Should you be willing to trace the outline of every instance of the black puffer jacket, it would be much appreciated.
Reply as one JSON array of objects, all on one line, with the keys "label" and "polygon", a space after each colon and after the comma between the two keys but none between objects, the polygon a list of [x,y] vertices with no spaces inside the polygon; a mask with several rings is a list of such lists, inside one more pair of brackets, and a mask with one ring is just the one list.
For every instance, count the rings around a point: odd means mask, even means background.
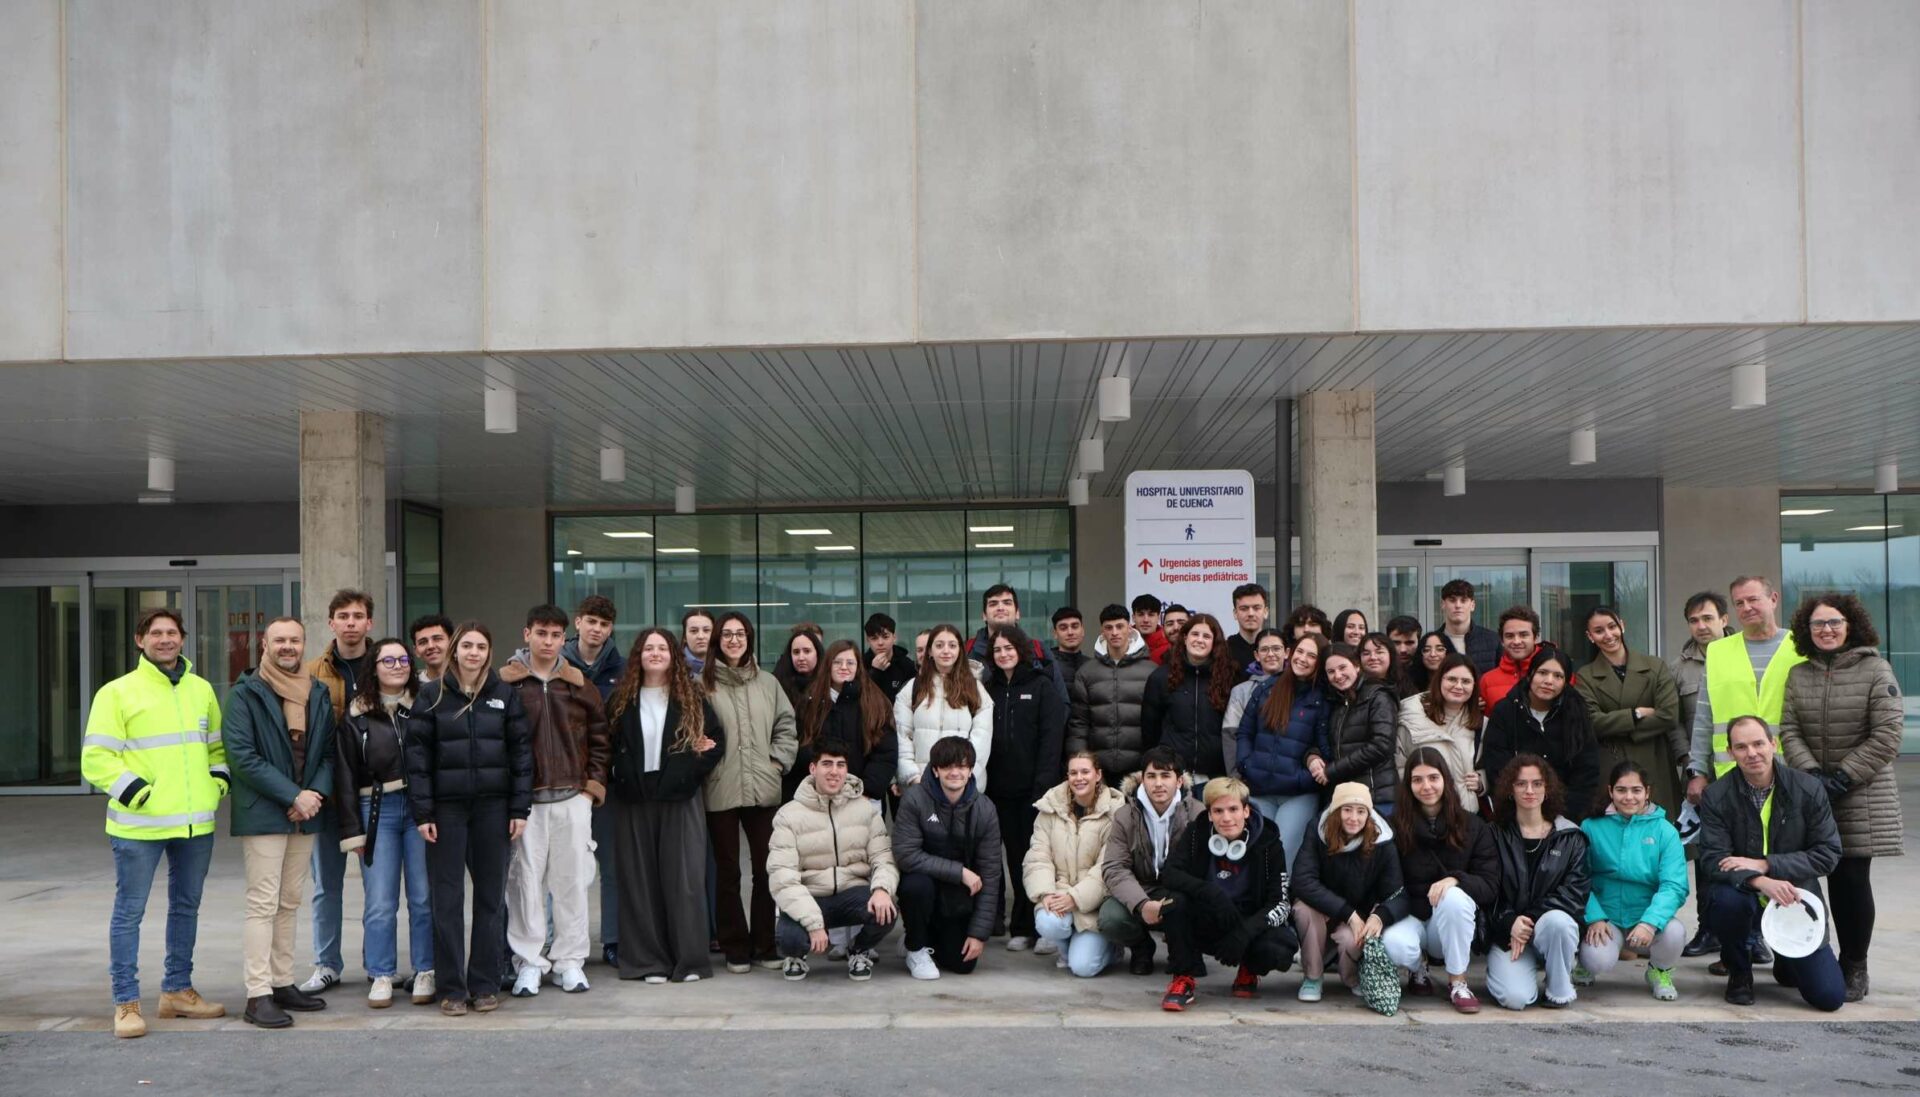
[{"label": "black puffer jacket", "polygon": [[1369,855],[1360,854],[1358,838],[1345,843],[1340,850],[1330,850],[1324,838],[1325,826],[1333,808],[1323,810],[1305,838],[1292,866],[1292,888],[1296,900],[1307,904],[1328,918],[1330,926],[1337,927],[1356,913],[1363,919],[1378,913],[1383,925],[1391,925],[1408,915],[1408,901],[1391,826],[1375,812],[1371,817],[1380,834]]},{"label": "black puffer jacket", "polygon": [[976,781],[970,778],[957,803],[948,799],[933,768],[927,767],[921,779],[902,792],[892,834],[892,851],[900,874],[923,873],[942,883],[963,884],[963,869],[970,869],[983,880],[980,892],[974,896],[967,936],[987,940],[999,911],[1004,880],[1004,852],[997,812],[990,800],[978,792]]},{"label": "black puffer jacket", "polygon": [[[839,693],[813,739],[799,744],[793,764],[783,777],[782,803],[792,800],[801,782],[808,777],[818,744],[831,740],[847,750],[848,772],[861,780],[865,796],[875,799],[884,798],[894,778],[898,755],[898,737],[892,721],[893,703],[886,704],[887,722],[879,742],[870,750],[866,749],[859,703],[859,683],[856,679]],[[796,719],[804,719],[804,704]]]},{"label": "black puffer jacket", "polygon": [[998,666],[988,668],[984,688],[992,698],[993,736],[987,771],[987,786],[995,799],[1029,802],[1040,799],[1064,778],[1063,743],[1067,713],[1065,704],[1051,686],[1051,679],[1029,661],[1016,665],[1011,681]]},{"label": "black puffer jacket", "polygon": [[1070,754],[1089,749],[1097,755],[1106,783],[1117,788],[1127,775],[1138,772],[1143,751],[1142,710],[1148,680],[1158,668],[1149,655],[1146,643],[1135,631],[1125,653],[1115,658],[1107,653],[1103,639],[1095,641],[1094,654],[1077,671],[1070,689],[1071,704],[1064,753]]},{"label": "black puffer jacket", "polygon": [[[1235,864],[1213,854],[1207,846],[1215,832],[1210,816],[1201,813],[1172,839],[1158,882],[1172,892],[1195,901],[1234,906],[1241,916],[1240,924],[1217,943],[1213,954],[1226,963],[1236,963],[1249,943],[1265,931],[1281,934],[1295,950],[1299,942],[1289,919],[1278,927],[1271,927],[1266,918],[1275,907],[1289,900],[1287,857],[1276,826],[1254,811],[1249,817],[1247,853]],[[1236,904],[1216,880],[1216,873],[1237,871],[1253,873]]]},{"label": "black puffer jacket", "polygon": [[1350,780],[1368,783],[1376,807],[1392,805],[1397,791],[1394,763],[1398,701],[1390,685],[1370,678],[1361,678],[1351,699],[1333,690],[1328,739],[1332,756],[1326,759],[1328,789]]},{"label": "black puffer jacket", "polygon": [[1490,944],[1503,949],[1510,947],[1510,935],[1513,924],[1522,915],[1537,921],[1547,912],[1558,910],[1569,914],[1577,923],[1583,921],[1590,889],[1587,836],[1576,824],[1563,817],[1554,820],[1554,828],[1543,840],[1546,844],[1540,852],[1537,869],[1530,864],[1526,850],[1528,844],[1516,824],[1504,823],[1493,828],[1501,869],[1501,883],[1490,924]]},{"label": "black puffer jacket", "polygon": [[1171,666],[1161,666],[1149,678],[1143,700],[1143,739],[1146,749],[1159,745],[1169,746],[1182,758],[1186,772],[1211,778],[1225,775],[1226,769],[1221,733],[1225,705],[1216,710],[1211,703],[1211,662],[1196,668],[1191,663],[1183,668],[1182,680],[1177,687],[1170,687]]},{"label": "black puffer jacket", "polygon": [[1492,787],[1501,769],[1518,753],[1532,753],[1545,757],[1564,783],[1566,815],[1576,822],[1596,813],[1600,782],[1598,742],[1591,725],[1584,699],[1570,686],[1557,698],[1546,717],[1544,730],[1533,719],[1523,690],[1517,689],[1493,708],[1483,735],[1479,761],[1485,777],[1483,787]]},{"label": "black puffer jacket", "polygon": [[652,772],[644,771],[645,753],[638,701],[628,705],[615,722],[612,731],[611,791],[616,798],[629,803],[656,801],[673,802],[689,800],[701,788],[726,751],[725,729],[711,703],[703,699],[703,734],[715,743],[708,751],[698,753],[675,748],[682,719],[682,708],[670,699],[665,710],[660,768]]},{"label": "black puffer jacket", "polygon": [[1402,877],[1408,896],[1408,914],[1424,921],[1434,916],[1428,893],[1434,883],[1449,876],[1455,879],[1458,886],[1475,904],[1478,912],[1477,938],[1483,943],[1489,917],[1498,897],[1501,878],[1500,858],[1491,827],[1476,815],[1467,814],[1465,846],[1456,848],[1435,831],[1434,822],[1424,817],[1395,819],[1402,835],[1411,834],[1412,850],[1400,841]]},{"label": "black puffer jacket", "polygon": [[531,731],[517,691],[490,670],[476,696],[469,698],[447,677],[423,686],[409,718],[406,747],[410,807],[417,824],[435,822],[435,803],[444,800],[469,800],[487,797],[506,797],[510,817],[525,819],[531,812],[533,774]]},{"label": "black puffer jacket", "polygon": [[[873,652],[868,652],[863,658],[870,679],[883,689],[890,701],[898,696],[899,690],[916,677],[917,669],[911,653],[905,648],[897,644],[893,647],[888,667],[881,669],[875,666]],[[866,783],[868,791],[874,791],[876,786]],[[891,782],[893,774],[889,773],[886,781]],[[884,791],[885,786],[881,785],[878,791]]]}]

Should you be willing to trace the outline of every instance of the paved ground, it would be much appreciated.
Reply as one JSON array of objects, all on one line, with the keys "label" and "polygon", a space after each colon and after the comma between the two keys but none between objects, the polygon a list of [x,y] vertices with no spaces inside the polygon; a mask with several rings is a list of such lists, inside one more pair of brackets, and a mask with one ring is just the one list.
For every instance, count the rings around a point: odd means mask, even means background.
[{"label": "paved ground", "polygon": [[[468,1078],[479,1091],[511,1092],[560,1061],[627,1071],[645,1062],[649,1090],[713,1089],[709,1065],[724,1062],[740,1071],[719,1087],[724,1092],[772,1089],[771,1059],[749,1051],[791,1049],[794,1061],[817,1065],[834,1093],[892,1092],[902,1064],[924,1062],[916,1088],[942,1092],[979,1088],[937,1070],[991,1069],[994,1084],[1091,1091],[1080,1079],[1115,1062],[1178,1062],[1182,1075],[1203,1079],[1216,1052],[1238,1051],[1219,1080],[1244,1083],[1266,1068],[1335,1093],[1411,1083],[1403,1069],[1434,1073],[1449,1091],[1490,1092],[1518,1084],[1560,1090],[1560,1079],[1607,1068],[1610,1089],[1630,1088],[1642,1068],[1695,1073],[1688,1091],[1719,1092],[1717,1079],[1755,1078],[1798,1087],[1823,1079],[1848,1080],[1837,1092],[1920,1086],[1920,857],[1884,859],[1874,867],[1880,912],[1875,942],[1872,997],[1818,1023],[1793,995],[1761,979],[1761,1003],[1750,1010],[1727,1006],[1701,958],[1677,971],[1680,1002],[1654,1003],[1632,964],[1591,990],[1570,1010],[1458,1016],[1437,1000],[1414,1000],[1394,1019],[1379,1018],[1338,988],[1316,1007],[1294,1000],[1295,974],[1269,979],[1264,998],[1248,1003],[1228,998],[1224,973],[1203,982],[1200,1005],[1181,1016],[1155,1008],[1165,977],[1072,979],[1045,958],[1007,953],[996,940],[976,975],[917,984],[900,969],[898,935],[884,946],[881,969],[871,984],[854,985],[824,964],[798,986],[763,971],[683,987],[621,983],[595,962],[591,993],[511,1000],[496,1014],[453,1020],[403,1004],[381,1012],[363,1008],[364,975],[355,969],[324,1013],[301,1017],[294,1033],[259,1033],[238,1021],[160,1022],[150,1016],[161,965],[164,886],[156,884],[141,958],[153,1036],[135,1042],[110,1041],[105,932],[113,879],[96,798],[0,798],[0,989],[0,1094],[89,1093],[145,1080],[201,1093],[244,1092],[260,1049],[271,1046],[275,1071],[329,1062],[387,1080]],[[239,976],[240,866],[236,845],[222,841],[206,887],[195,984],[237,1013],[243,1002]],[[1901,763],[1909,848],[1920,855],[1920,759]],[[350,865],[345,952],[358,961],[360,887]],[[306,971],[309,925],[303,912],[299,962]],[[592,1073],[583,1069],[560,1088],[584,1087]],[[1379,1066],[1383,1048],[1408,1067]],[[675,1033],[702,1031],[692,1044]]]}]

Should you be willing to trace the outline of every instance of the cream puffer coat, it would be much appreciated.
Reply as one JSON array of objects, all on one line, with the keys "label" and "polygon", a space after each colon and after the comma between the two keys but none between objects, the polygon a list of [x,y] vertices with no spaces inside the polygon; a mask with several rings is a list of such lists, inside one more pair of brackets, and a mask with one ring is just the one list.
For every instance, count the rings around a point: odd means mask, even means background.
[{"label": "cream puffer coat", "polygon": [[811,775],[801,781],[791,801],[781,807],[774,817],[767,858],[769,885],[778,909],[810,932],[825,928],[817,899],[862,886],[891,895],[897,891],[898,875],[892,854],[891,839],[877,803],[867,797],[860,779],[849,776],[839,793],[830,801],[816,790]]},{"label": "cream puffer coat", "polygon": [[1843,857],[1886,857],[1903,853],[1903,825],[1900,798],[1891,766],[1902,743],[1904,724],[1903,700],[1891,665],[1872,647],[1853,647],[1827,657],[1817,653],[1789,671],[1780,729],[1780,745],[1787,766],[1816,773],[1839,769],[1852,781],[1848,791],[1832,799],[1832,812],[1842,838]]},{"label": "cream puffer coat", "polygon": [[1025,890],[1037,904],[1043,895],[1063,891],[1071,895],[1075,904],[1074,920],[1076,932],[1098,930],[1098,910],[1108,894],[1103,874],[1102,852],[1117,813],[1125,801],[1119,792],[1102,784],[1093,806],[1077,819],[1071,810],[1072,798],[1068,784],[1062,781],[1033,805],[1038,811],[1029,848],[1022,862],[1022,877]]},{"label": "cream puffer coat", "polygon": [[1416,694],[1400,701],[1394,769],[1396,773],[1404,774],[1407,757],[1418,747],[1434,747],[1447,760],[1451,779],[1467,814],[1479,814],[1479,797],[1465,786],[1465,776],[1477,770],[1476,748],[1480,728],[1467,726],[1464,711],[1442,724],[1436,724],[1427,714],[1423,704],[1424,694]]},{"label": "cream puffer coat", "polygon": [[981,795],[987,793],[987,767],[992,745],[993,722],[992,701],[984,687],[978,687],[981,708],[973,712],[947,704],[942,684],[936,679],[932,684],[931,695],[917,709],[912,703],[918,681],[908,681],[894,700],[894,719],[898,740],[897,785],[903,791],[926,771],[933,744],[943,737],[956,736],[970,739],[976,754],[972,776]]},{"label": "cream puffer coat", "polygon": [[704,785],[705,811],[716,812],[756,807],[776,807],[782,802],[783,776],[792,763],[798,747],[796,718],[788,697],[775,676],[751,666],[741,668],[722,666],[715,668],[715,684],[709,699],[724,728],[726,749],[715,769],[707,777]]}]

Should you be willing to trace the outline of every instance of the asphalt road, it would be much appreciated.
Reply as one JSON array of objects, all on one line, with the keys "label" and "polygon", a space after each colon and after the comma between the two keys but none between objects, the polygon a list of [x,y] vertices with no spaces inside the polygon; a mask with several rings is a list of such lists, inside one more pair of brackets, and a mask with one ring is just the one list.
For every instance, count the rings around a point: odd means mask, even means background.
[{"label": "asphalt road", "polygon": [[1593,1097],[1640,1094],[1738,1095],[1920,1092],[1920,1022],[1709,1025],[1476,1026],[1468,1024],[1388,1030],[1343,1025],[1212,1029],[974,1029],[789,1032],[422,1032],[154,1034],[137,1041],[116,1041],[97,1033],[42,1033],[0,1036],[0,1093],[10,1097],[84,1097],[285,1093],[494,1094],[644,1093],[651,1095],[814,1094],[847,1097],[1000,1093],[1048,1096],[1116,1093],[1454,1094],[1577,1093]]}]

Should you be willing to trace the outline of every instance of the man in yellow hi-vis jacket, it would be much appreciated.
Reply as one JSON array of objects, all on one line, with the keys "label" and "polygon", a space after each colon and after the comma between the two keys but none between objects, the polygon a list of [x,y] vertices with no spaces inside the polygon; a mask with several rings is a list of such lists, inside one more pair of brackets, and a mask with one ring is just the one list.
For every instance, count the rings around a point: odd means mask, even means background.
[{"label": "man in yellow hi-vis jacket", "polygon": [[202,888],[212,855],[217,807],[231,785],[220,737],[220,708],[210,683],[195,674],[181,652],[185,631],[177,609],[157,608],[141,615],[134,633],[141,656],[135,669],[103,686],[93,700],[83,741],[82,768],[87,781],[109,795],[105,825],[116,864],[116,897],[110,925],[110,972],[115,1005],[114,1032],[121,1038],[145,1035],[137,971],[140,927],[155,873],[163,856],[169,864],[166,962],[158,1011],[160,1017],[216,1018],[224,1015],[224,1006],[203,999],[192,987],[192,962]]}]

